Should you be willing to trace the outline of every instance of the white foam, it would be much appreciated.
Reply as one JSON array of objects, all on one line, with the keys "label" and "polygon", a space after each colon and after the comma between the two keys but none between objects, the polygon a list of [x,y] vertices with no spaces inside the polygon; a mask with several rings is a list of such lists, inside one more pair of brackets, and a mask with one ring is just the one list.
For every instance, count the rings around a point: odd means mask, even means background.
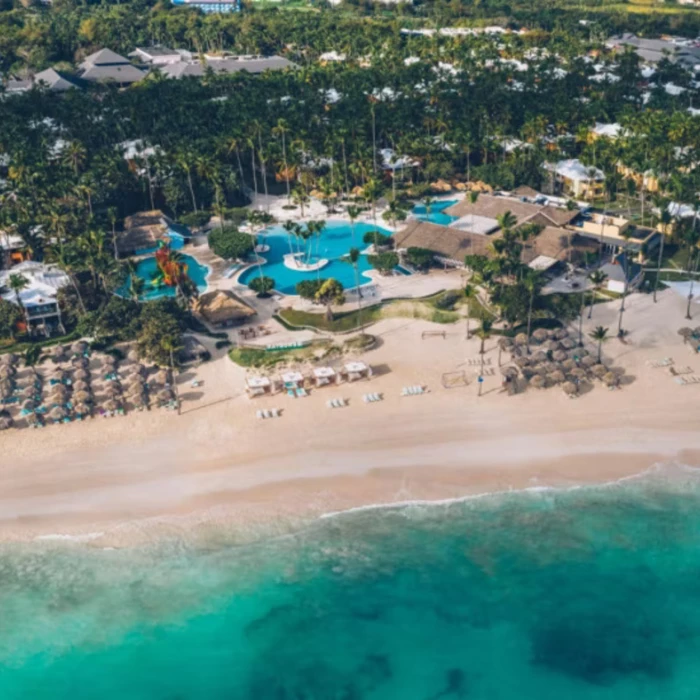
[{"label": "white foam", "polygon": [[92,541],[104,536],[105,532],[93,532],[91,533],[86,533],[78,535],[74,535],[54,533],[36,536],[33,541],[57,541],[80,542],[87,542]]}]

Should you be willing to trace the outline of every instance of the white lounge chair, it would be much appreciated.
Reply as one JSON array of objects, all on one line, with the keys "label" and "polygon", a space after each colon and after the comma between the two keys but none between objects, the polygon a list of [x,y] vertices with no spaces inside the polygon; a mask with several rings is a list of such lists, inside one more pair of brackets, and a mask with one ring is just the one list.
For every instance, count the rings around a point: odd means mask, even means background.
[{"label": "white lounge chair", "polygon": [[256,413],[256,417],[259,419],[261,419],[265,418],[265,417],[262,410],[258,410]]}]

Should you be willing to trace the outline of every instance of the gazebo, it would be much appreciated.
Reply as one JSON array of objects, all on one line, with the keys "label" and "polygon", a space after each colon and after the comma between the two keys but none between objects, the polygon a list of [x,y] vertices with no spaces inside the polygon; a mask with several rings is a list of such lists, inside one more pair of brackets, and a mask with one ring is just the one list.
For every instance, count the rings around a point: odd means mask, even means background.
[{"label": "gazebo", "polygon": [[338,383],[340,378],[334,369],[326,366],[327,367],[320,367],[314,368],[313,373],[315,385],[317,387],[334,384]]},{"label": "gazebo", "polygon": [[345,363],[344,372],[347,377],[347,381],[351,382],[362,379],[369,379],[372,375],[372,371],[370,367],[363,362],[357,361]]},{"label": "gazebo", "polygon": [[246,378],[246,391],[249,397],[252,398],[272,393],[272,384],[269,378],[265,376],[254,376]]}]

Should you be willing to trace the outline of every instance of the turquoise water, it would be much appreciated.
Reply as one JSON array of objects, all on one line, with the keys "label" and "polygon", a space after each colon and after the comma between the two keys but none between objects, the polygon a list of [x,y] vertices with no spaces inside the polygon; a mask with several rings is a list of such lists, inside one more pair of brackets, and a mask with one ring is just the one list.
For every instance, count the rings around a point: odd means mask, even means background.
[{"label": "turquoise water", "polygon": [[[164,297],[176,297],[176,289],[172,287],[153,285],[152,280],[157,271],[157,265],[155,257],[148,257],[140,260],[136,266],[136,274],[146,281],[144,291],[139,297],[143,302]],[[206,279],[209,273],[209,268],[201,264],[193,257],[185,254],[181,254],[182,261],[187,265],[187,271],[188,275],[196,285],[200,292],[206,291],[207,287]],[[129,277],[126,282],[117,292],[122,296],[129,296]]]},{"label": "turquoise water", "polygon": [[362,511],[318,521],[299,533],[258,544],[240,546],[220,527],[196,545],[175,538],[144,549],[106,551],[81,545],[33,544],[0,547],[0,697],[4,700],[34,699],[283,700],[589,699],[620,700],[697,698],[700,686],[700,483],[695,474],[680,474],[671,483],[659,475],[610,487],[503,494],[451,504]]},{"label": "turquoise water", "polygon": [[[286,294],[295,294],[296,284],[303,280],[314,280],[318,278],[335,278],[346,288],[354,288],[356,284],[354,268],[342,259],[353,246],[364,251],[368,245],[363,243],[363,237],[368,231],[378,230],[387,235],[391,232],[379,226],[356,221],[353,229],[349,223],[341,221],[327,221],[325,229],[320,238],[313,237],[305,243],[291,240],[292,249],[290,250],[290,237],[281,226],[270,227],[263,235],[258,235],[258,241],[270,246],[270,251],[261,255],[267,260],[263,267],[263,274],[275,280],[275,289]],[[318,272],[303,272],[288,268],[284,264],[284,256],[302,250],[304,259],[310,262],[327,258],[330,262]],[[371,281],[364,273],[371,269],[366,255],[361,255],[359,260],[360,284]],[[243,284],[248,284],[252,278],[261,274],[255,265],[243,272],[239,280]]]},{"label": "turquoise water", "polygon": [[419,204],[413,208],[412,213],[417,219],[447,226],[459,218],[446,214],[443,210],[456,204],[458,200],[436,201],[430,207],[430,214],[428,214],[425,205]]}]

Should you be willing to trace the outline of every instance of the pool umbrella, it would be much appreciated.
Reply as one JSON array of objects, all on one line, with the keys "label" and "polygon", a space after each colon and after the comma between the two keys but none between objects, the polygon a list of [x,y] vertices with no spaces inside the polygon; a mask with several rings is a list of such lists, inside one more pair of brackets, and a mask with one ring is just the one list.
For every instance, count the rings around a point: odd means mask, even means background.
[{"label": "pool umbrella", "polygon": [[571,350],[577,346],[576,342],[570,338],[565,338],[560,341],[563,348],[567,350]]},{"label": "pool umbrella", "polygon": [[581,360],[581,364],[586,367],[589,368],[593,367],[597,362],[596,359],[589,355],[585,355]]},{"label": "pool umbrella", "polygon": [[616,374],[612,372],[608,372],[602,378],[604,383],[608,386],[616,386],[619,382],[619,378]]},{"label": "pool umbrella", "polygon": [[90,374],[88,370],[84,369],[79,369],[74,372],[74,377],[78,380],[87,380],[90,378]]},{"label": "pool umbrella", "polygon": [[12,353],[8,353],[0,356],[0,364],[4,364],[7,365],[12,364],[16,364],[19,359],[18,355]]},{"label": "pool umbrella", "polygon": [[565,381],[566,378],[564,374],[561,370],[556,370],[548,375],[549,380],[554,384],[559,384]]},{"label": "pool umbrella", "polygon": [[86,403],[92,400],[92,396],[89,392],[85,391],[78,391],[73,393],[73,399],[79,403]]},{"label": "pool umbrella", "polygon": [[602,364],[594,364],[590,370],[595,377],[601,379],[608,373],[608,369]]},{"label": "pool umbrella", "polygon": [[527,335],[524,333],[520,333],[515,336],[515,344],[518,345],[526,345],[528,341]]},{"label": "pool umbrella", "polygon": [[88,382],[83,380],[76,380],[72,385],[74,392],[82,391],[89,392],[91,391],[90,386]]},{"label": "pool umbrella", "polygon": [[532,334],[532,338],[539,343],[546,341],[548,337],[548,332],[544,329],[536,329]]},{"label": "pool umbrella", "polygon": [[120,408],[120,403],[114,399],[108,399],[103,405],[104,409],[108,411],[114,411]]},{"label": "pool umbrella", "polygon": [[88,345],[85,341],[78,341],[73,344],[71,348],[74,353],[80,354],[84,353],[87,349]]},{"label": "pool umbrella", "polygon": [[140,357],[139,352],[135,349],[131,349],[128,353],[127,358],[128,356],[128,360],[135,363],[139,361]]},{"label": "pool umbrella", "polygon": [[552,358],[558,362],[562,362],[569,358],[566,352],[562,350],[558,350],[554,352],[553,351]]},{"label": "pool umbrella", "polygon": [[568,381],[562,384],[562,389],[567,395],[572,396],[578,394],[578,387],[573,383]]},{"label": "pool umbrella", "polygon": [[49,412],[49,416],[54,420],[63,420],[67,414],[64,408],[60,407],[61,406],[56,406]]},{"label": "pool umbrella", "polygon": [[547,353],[541,350],[539,350],[533,354],[533,360],[536,362],[544,362],[548,360],[548,358]]},{"label": "pool umbrella", "polygon": [[567,330],[563,328],[561,328],[554,331],[552,336],[555,340],[559,340],[560,341],[568,338],[569,334]]},{"label": "pool umbrella", "polygon": [[86,403],[79,402],[73,405],[73,410],[76,414],[85,415],[90,414],[91,410],[90,406]]},{"label": "pool umbrella", "polygon": [[534,388],[541,389],[545,387],[546,383],[545,378],[538,374],[532,377],[529,381],[529,385]]}]

